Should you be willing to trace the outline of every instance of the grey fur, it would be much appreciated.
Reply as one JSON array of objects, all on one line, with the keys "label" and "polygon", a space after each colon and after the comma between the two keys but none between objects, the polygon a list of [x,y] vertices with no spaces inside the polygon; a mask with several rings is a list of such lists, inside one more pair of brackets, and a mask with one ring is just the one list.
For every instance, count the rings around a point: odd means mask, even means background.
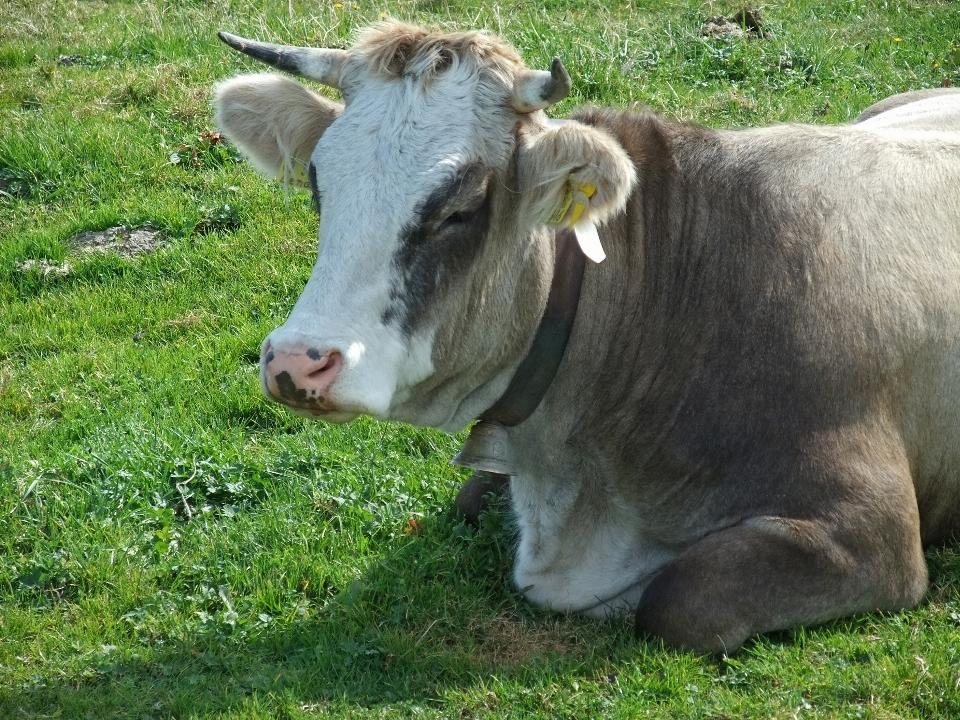
[{"label": "grey fur", "polygon": [[[698,650],[731,651],[755,633],[819,622],[856,612],[905,608],[919,601],[928,582],[921,544],[943,542],[960,530],[960,150],[960,136],[947,140],[843,128],[789,126],[747,131],[715,131],[667,123],[652,115],[587,110],[576,120],[602,128],[619,140],[639,168],[639,181],[624,213],[611,220],[603,236],[609,260],[588,270],[574,335],[558,377],[538,413],[512,433],[521,469],[510,488],[521,514],[548,503],[561,544],[553,572],[560,573],[611,517],[628,516],[622,535],[633,539],[641,577],[637,630]],[[662,562],[643,562],[653,552]]]}]

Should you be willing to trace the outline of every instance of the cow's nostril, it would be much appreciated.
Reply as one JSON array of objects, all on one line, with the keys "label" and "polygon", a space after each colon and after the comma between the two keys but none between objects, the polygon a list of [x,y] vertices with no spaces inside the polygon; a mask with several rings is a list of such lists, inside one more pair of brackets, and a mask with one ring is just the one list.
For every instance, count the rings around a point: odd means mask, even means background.
[{"label": "cow's nostril", "polygon": [[[323,360],[322,364],[307,375],[308,378],[316,378],[335,369],[339,366],[341,360],[339,352],[333,351],[328,354]],[[322,359],[319,355],[315,359]],[[311,355],[309,351],[307,355]]]},{"label": "cow's nostril", "polygon": [[267,355],[261,369],[261,381],[265,394],[269,397],[294,407],[319,412],[329,412],[335,405],[331,403],[329,389],[335,383],[344,364],[343,354],[337,349],[319,349],[309,346],[292,344],[285,347],[276,345],[267,349]]},{"label": "cow's nostril", "polygon": [[265,365],[269,364],[274,359],[275,355],[273,351],[271,342],[269,340],[265,340],[261,349],[261,355],[262,363]]}]

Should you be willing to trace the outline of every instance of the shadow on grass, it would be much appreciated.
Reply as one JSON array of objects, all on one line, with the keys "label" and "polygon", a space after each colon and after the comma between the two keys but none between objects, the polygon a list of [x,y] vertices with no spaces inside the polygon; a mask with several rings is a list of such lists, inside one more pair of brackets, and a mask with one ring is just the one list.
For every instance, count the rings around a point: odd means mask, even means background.
[{"label": "shadow on grass", "polygon": [[[899,615],[860,615],[816,628],[774,633],[750,640],[741,653],[729,660],[665,650],[660,645],[634,640],[630,620],[604,623],[537,612],[510,589],[513,536],[500,512],[487,513],[478,531],[439,511],[425,518],[356,579],[331,598],[324,589],[304,594],[303,612],[289,618],[271,619],[245,632],[184,632],[177,640],[133,631],[127,649],[93,656],[85,667],[36,675],[18,687],[0,687],[0,717],[198,717],[234,713],[247,717],[291,717],[316,712],[350,715],[409,714],[425,707],[440,715],[487,714],[498,702],[523,704],[526,691],[536,704],[538,692],[563,692],[595,699],[614,696],[618,673],[630,673],[629,687],[653,707],[671,705],[692,679],[706,679],[717,692],[735,692],[769,681],[785,656],[796,659],[809,651],[818,657],[832,632],[850,637],[828,653],[844,655],[851,667],[869,668],[874,653],[876,625],[899,623]],[[931,603],[956,592],[957,547],[928,552],[932,574]],[[575,683],[592,688],[585,694],[571,690]],[[142,642],[140,654],[128,649]]]},{"label": "shadow on grass", "polygon": [[627,623],[605,623],[538,612],[513,593],[509,582],[513,537],[499,512],[488,513],[478,531],[445,514],[433,515],[333,598],[310,598],[299,617],[285,621],[272,620],[240,637],[236,634],[194,632],[177,639],[140,637],[142,652],[106,651],[91,659],[89,666],[73,673],[36,676],[19,688],[0,691],[0,717],[44,717],[55,711],[66,717],[191,717],[242,709],[272,717],[324,707],[382,708],[389,706],[432,706],[438,710],[450,702],[485,701],[491,674],[500,682],[534,682],[562,675],[580,678],[606,677],[611,660],[623,655],[643,655],[648,646],[634,641]]}]

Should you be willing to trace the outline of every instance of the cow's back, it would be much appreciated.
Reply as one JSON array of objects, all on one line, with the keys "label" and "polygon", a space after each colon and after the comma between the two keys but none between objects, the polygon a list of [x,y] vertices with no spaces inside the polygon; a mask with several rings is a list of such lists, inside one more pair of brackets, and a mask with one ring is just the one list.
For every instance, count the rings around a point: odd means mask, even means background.
[{"label": "cow's back", "polygon": [[960,88],[932,88],[902,93],[889,97],[865,109],[853,122],[864,127],[879,128],[910,128],[920,130],[951,131],[960,131]]}]

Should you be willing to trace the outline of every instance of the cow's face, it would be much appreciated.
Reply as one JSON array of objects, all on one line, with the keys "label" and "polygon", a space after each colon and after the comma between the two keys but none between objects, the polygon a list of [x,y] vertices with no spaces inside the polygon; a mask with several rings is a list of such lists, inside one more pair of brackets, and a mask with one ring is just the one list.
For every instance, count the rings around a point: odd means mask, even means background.
[{"label": "cow's face", "polygon": [[[260,360],[263,392],[300,413],[342,422],[364,414],[459,430],[493,402],[504,389],[542,314],[552,271],[552,230],[543,222],[560,205],[571,182],[598,186],[590,209],[598,219],[622,204],[634,176],[621,148],[603,133],[577,125],[549,127],[535,102],[545,96],[558,73],[529,73],[510,50],[482,34],[438,36],[395,24],[370,33],[349,52],[336,51],[320,75],[325,82],[333,74],[346,104],[333,103],[277,75],[242,76],[217,88],[217,121],[259,168],[311,187],[320,215],[318,260],[306,287],[286,322],[265,339]],[[303,73],[306,60],[291,69],[293,49],[286,49],[280,66]]]}]

